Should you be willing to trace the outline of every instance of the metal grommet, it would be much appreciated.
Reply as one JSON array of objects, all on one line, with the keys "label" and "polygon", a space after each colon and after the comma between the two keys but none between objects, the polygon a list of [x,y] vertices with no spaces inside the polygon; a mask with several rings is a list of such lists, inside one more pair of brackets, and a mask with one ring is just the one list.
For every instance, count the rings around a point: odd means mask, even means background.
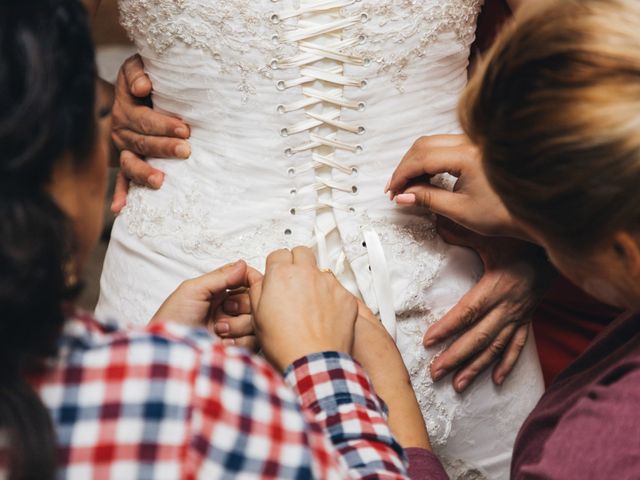
[{"label": "metal grommet", "polygon": [[284,230],[284,235],[287,236],[288,236],[292,235],[292,230],[287,228],[287,229]]}]

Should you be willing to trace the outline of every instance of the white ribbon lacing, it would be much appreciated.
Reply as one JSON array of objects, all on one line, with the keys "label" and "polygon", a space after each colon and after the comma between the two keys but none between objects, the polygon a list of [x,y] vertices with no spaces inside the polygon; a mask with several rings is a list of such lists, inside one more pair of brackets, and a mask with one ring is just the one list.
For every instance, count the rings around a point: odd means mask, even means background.
[{"label": "white ribbon lacing", "polygon": [[[284,152],[287,157],[292,157],[300,152],[311,151],[311,161],[305,165],[289,167],[288,174],[293,177],[325,167],[341,171],[355,180],[348,182],[339,182],[316,175],[313,183],[291,191],[292,195],[314,192],[341,191],[356,195],[359,187],[354,183],[358,173],[357,168],[337,159],[334,152],[341,150],[356,154],[362,152],[363,145],[337,140],[337,132],[342,131],[361,136],[366,131],[364,126],[341,121],[341,109],[363,110],[367,107],[364,102],[344,97],[344,87],[366,87],[366,80],[353,78],[345,74],[345,65],[366,66],[370,61],[360,55],[346,54],[346,50],[367,40],[365,36],[358,35],[348,39],[342,39],[342,31],[368,20],[368,15],[364,12],[330,21],[313,22],[313,13],[328,13],[360,2],[360,0],[308,0],[299,8],[271,14],[271,20],[275,25],[292,19],[291,28],[275,39],[290,44],[297,44],[299,53],[294,56],[274,59],[270,64],[273,69],[299,68],[299,77],[289,80],[281,80],[276,83],[277,89],[283,91],[293,87],[301,87],[302,99],[293,103],[277,105],[277,111],[282,114],[303,110],[306,118],[298,123],[282,128],[279,134],[287,136],[308,132],[308,140],[299,145],[288,148]],[[395,314],[387,265],[378,235],[371,229],[364,233],[381,319],[388,331],[395,337]],[[320,268],[331,268],[337,276],[343,272],[346,259],[343,249],[335,259],[330,259],[327,244],[327,236],[338,228],[335,220],[328,224],[316,224],[314,234]],[[355,213],[355,209],[347,204],[335,201],[331,195],[318,195],[316,203],[294,206],[289,213],[293,215],[325,209],[332,209]],[[336,106],[335,112],[319,114],[312,112],[310,108],[321,103]],[[317,80],[331,86],[323,91],[312,87]],[[331,127],[331,132],[320,135],[318,128],[323,126]],[[318,43],[320,38],[333,40],[326,43]],[[326,60],[334,60],[330,65],[318,63]]]}]

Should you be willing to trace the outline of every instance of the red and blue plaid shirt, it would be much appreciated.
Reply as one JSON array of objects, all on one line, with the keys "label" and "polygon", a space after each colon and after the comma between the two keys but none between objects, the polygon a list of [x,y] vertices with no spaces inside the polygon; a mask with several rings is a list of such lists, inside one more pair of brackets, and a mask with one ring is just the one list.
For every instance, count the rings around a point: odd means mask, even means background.
[{"label": "red and blue plaid shirt", "polygon": [[102,324],[87,314],[78,314],[66,323],[58,359],[47,374],[33,383],[50,411],[58,438],[60,468],[58,477],[78,479],[277,478],[406,478],[404,454],[386,424],[383,407],[362,368],[348,356],[333,352],[319,353],[300,359],[285,372],[284,378],[262,360],[239,348],[223,347],[204,330],[190,329],[176,324],[160,323],[138,330],[122,330],[114,325]]}]

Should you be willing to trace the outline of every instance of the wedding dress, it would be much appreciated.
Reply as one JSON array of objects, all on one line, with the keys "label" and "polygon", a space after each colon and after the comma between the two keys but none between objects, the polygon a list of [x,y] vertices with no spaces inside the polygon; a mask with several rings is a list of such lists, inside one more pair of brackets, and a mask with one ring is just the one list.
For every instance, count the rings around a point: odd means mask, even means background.
[{"label": "wedding dress", "polygon": [[149,160],[167,174],[160,191],[131,186],[126,208],[115,223],[102,277],[98,316],[120,318],[136,324],[147,322],[163,300],[181,281],[240,258],[261,269],[267,254],[280,247],[314,246],[321,267],[332,269],[348,289],[365,300],[394,335],[408,367],[436,450],[453,478],[508,478],[511,449],[518,429],[543,390],[534,344],[529,342],[514,372],[500,389],[492,384],[488,371],[465,394],[457,395],[447,379],[434,386],[429,375],[429,363],[440,350],[423,348],[422,338],[428,326],[450,309],[481,275],[481,264],[473,252],[444,244],[424,211],[399,209],[383,193],[385,182],[410,145],[422,135],[459,132],[455,105],[466,82],[468,57],[482,0],[120,0],[121,21],[135,42],[154,85],[154,109],[182,117],[192,127],[192,156],[187,160]]}]

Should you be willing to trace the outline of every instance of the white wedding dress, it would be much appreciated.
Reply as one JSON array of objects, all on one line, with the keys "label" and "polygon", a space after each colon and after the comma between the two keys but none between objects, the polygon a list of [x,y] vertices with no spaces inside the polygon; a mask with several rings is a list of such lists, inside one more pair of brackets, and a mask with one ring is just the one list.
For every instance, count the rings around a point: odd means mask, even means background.
[{"label": "white wedding dress", "polygon": [[422,135],[459,132],[455,105],[466,82],[468,57],[482,0],[120,0],[121,21],[136,43],[154,86],[154,108],[183,118],[192,126],[192,157],[187,160],[150,160],[168,175],[159,192],[132,186],[126,208],[115,223],[105,264],[97,315],[146,323],[167,295],[182,281],[240,258],[261,269],[267,254],[279,247],[314,246],[321,267],[333,269],[346,287],[366,301],[396,338],[412,377],[435,449],[453,478],[508,478],[511,448],[520,425],[541,395],[543,386],[533,342],[529,342],[513,374],[500,389],[493,385],[488,371],[463,395],[456,394],[447,379],[434,386],[429,375],[429,362],[439,351],[422,347],[424,331],[458,301],[482,274],[481,264],[473,252],[444,244],[436,235],[432,221],[423,211],[399,209],[383,193],[385,182],[411,144]]}]

